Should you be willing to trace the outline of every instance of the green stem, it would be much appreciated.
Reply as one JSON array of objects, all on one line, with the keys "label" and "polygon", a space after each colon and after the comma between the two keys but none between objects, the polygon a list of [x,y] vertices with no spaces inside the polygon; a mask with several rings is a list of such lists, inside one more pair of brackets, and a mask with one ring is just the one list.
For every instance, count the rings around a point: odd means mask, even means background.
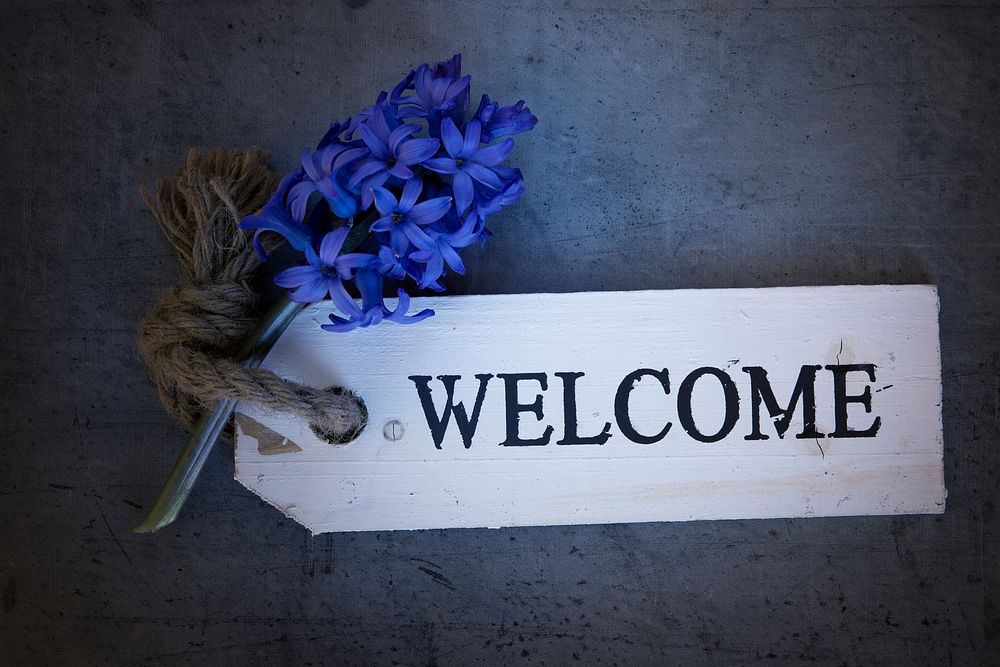
[{"label": "green stem", "polygon": [[[180,454],[150,511],[140,525],[135,528],[135,532],[146,533],[155,531],[173,522],[186,501],[214,445],[236,407],[237,401],[233,399],[219,399],[212,411],[203,415],[195,425],[188,440]],[[281,334],[305,305],[291,300],[284,294],[258,323],[245,340],[235,358],[250,368],[258,367]]]}]

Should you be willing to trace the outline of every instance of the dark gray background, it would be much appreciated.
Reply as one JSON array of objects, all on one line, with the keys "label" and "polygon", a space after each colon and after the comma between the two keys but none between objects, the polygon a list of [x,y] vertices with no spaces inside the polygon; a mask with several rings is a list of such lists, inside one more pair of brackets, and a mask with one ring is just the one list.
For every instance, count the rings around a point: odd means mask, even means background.
[{"label": "dark gray background", "polygon": [[[997,284],[1000,144],[1000,7],[989,2],[832,6],[811,2],[387,2],[54,2],[3,2],[0,119],[0,281],[3,340],[0,422],[0,663],[301,664],[692,663],[971,664],[988,662],[1000,632],[1000,521],[996,513],[1000,369]],[[263,146],[273,151],[273,167],[286,171],[332,120],[352,113],[417,63],[445,58],[462,50],[475,89],[511,102],[523,96],[542,121],[515,151],[529,194],[493,224],[497,236],[486,249],[468,251],[469,276],[450,280],[451,293],[930,282],[940,286],[948,511],[944,515],[349,534],[314,537],[233,481],[231,453],[219,447],[178,523],[152,537],[132,534],[186,436],[161,408],[134,349],[135,324],[177,273],[174,258],[137,195],[138,186],[173,173],[189,146]]]}]

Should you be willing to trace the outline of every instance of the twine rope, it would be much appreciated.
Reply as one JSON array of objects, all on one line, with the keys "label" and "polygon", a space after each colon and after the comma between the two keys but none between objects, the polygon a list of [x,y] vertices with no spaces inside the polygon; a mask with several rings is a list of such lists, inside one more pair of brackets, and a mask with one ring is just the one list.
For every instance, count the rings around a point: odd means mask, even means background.
[{"label": "twine rope", "polygon": [[248,283],[262,263],[252,246],[249,235],[236,227],[241,219],[261,208],[274,191],[278,178],[267,166],[267,153],[257,148],[246,150],[192,150],[174,178],[158,181],[153,194],[143,188],[141,195],[175,251],[184,277],[160,297],[139,327],[138,348],[159,393],[160,400],[171,415],[190,428],[218,399],[230,398],[269,410],[292,413],[307,421],[319,436],[338,445],[355,439],[367,424],[367,410],[360,398],[343,388],[316,389],[278,376],[267,370],[244,367],[232,357],[255,322],[256,295]]}]

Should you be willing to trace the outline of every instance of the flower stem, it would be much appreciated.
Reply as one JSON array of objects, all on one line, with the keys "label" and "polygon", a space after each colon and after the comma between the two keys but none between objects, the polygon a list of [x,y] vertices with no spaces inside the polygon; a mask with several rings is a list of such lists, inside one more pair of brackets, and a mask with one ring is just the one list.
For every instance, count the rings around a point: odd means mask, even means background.
[{"label": "flower stem", "polygon": [[[195,425],[188,440],[173,467],[159,495],[145,518],[135,531],[141,533],[153,532],[173,522],[184,504],[214,445],[236,407],[237,401],[233,399],[219,399],[212,411],[203,415]],[[235,359],[251,368],[258,367],[283,332],[306,304],[290,301],[287,295],[283,295],[256,325],[245,340]]]}]

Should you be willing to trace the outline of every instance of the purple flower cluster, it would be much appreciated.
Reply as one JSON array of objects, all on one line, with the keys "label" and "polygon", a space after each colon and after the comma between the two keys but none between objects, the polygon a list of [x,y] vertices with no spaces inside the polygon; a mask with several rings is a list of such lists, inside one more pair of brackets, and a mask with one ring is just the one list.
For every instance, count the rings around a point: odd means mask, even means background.
[{"label": "purple flower cluster", "polygon": [[[340,312],[322,327],[330,331],[346,331],[387,320],[402,323],[416,322],[433,314],[429,309],[408,316],[409,295],[400,287],[397,309],[390,311],[382,301],[383,279],[412,280],[418,287],[443,291],[442,278],[450,271],[463,275],[465,269],[457,251],[492,235],[486,225],[487,218],[523,195],[521,171],[503,165],[515,143],[509,136],[531,130],[538,121],[522,101],[504,108],[484,94],[476,111],[469,115],[470,77],[461,75],[461,56],[456,54],[451,60],[413,70],[390,92],[381,92],[375,103],[343,123],[334,123],[315,149],[303,151],[300,168],[283,178],[272,198],[258,214],[245,218],[239,227],[255,231],[254,245],[266,260],[259,234],[274,231],[305,255],[306,264],[283,271],[274,279],[295,301],[312,302],[330,297]],[[361,299],[360,308],[346,287],[353,283]]]}]

